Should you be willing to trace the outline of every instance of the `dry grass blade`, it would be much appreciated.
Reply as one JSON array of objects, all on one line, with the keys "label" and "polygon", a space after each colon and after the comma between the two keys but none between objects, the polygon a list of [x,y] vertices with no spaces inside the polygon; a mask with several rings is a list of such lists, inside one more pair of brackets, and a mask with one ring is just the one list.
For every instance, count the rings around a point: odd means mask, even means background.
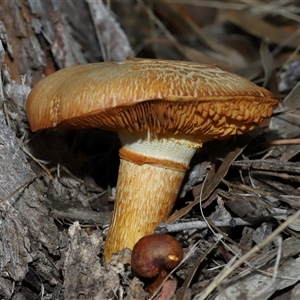
[{"label": "dry grass blade", "polygon": [[23,146],[20,146],[20,147],[25,154],[27,155],[41,167],[48,175],[51,179],[51,180],[55,180],[54,179],[49,169],[37,159]]},{"label": "dry grass blade", "polygon": [[[238,1],[235,2],[237,3],[226,2],[222,0],[221,1],[205,0],[197,0],[199,1],[191,0],[185,0],[184,2],[187,4],[189,4],[197,6],[210,7],[220,9],[224,9],[241,10],[246,9],[250,6],[248,4],[238,3]],[[172,2],[169,0],[168,0],[168,2]]]},{"label": "dry grass blade", "polygon": [[252,169],[263,170],[273,171],[288,172],[297,173],[295,174],[300,174],[300,167],[298,163],[290,162],[284,162],[276,160],[270,160],[272,159],[267,160],[261,159],[257,159],[259,160],[248,160],[236,161],[231,164],[234,166],[241,167],[242,169],[246,170],[250,168]]},{"label": "dry grass blade", "polygon": [[300,20],[299,16],[295,14],[295,13],[299,12],[296,1],[292,0],[280,1],[270,1],[266,3],[261,2],[263,1],[253,0],[250,1],[246,0],[240,0],[240,1],[248,4],[249,5],[248,9],[250,10],[251,8],[252,13],[259,16],[263,16],[268,15],[271,11],[277,14],[285,17],[288,19],[293,20],[297,22],[300,22]]},{"label": "dry grass blade", "polygon": [[274,69],[275,69],[273,57],[270,52],[267,44],[263,42],[261,45],[260,49],[260,53],[262,65],[264,70],[264,79],[263,86],[266,87],[268,86],[271,81],[272,77],[273,75],[274,77]]},{"label": "dry grass blade", "polygon": [[289,180],[293,182],[297,182],[300,183],[300,176],[288,175],[290,174],[284,173],[277,173],[265,171],[251,171],[252,174],[262,175],[267,176],[271,176],[281,178],[287,180]]},{"label": "dry grass blade", "polygon": [[223,220],[213,222],[213,221],[207,218],[206,221],[208,222],[201,221],[197,221],[178,223],[168,224],[164,223],[160,223],[155,230],[155,233],[159,234],[162,233],[178,232],[180,231],[194,229],[204,229],[209,227],[209,224],[213,224],[218,227],[231,226],[229,227],[244,226],[250,226],[254,223],[240,218],[233,218],[221,219]]},{"label": "dry grass blade", "polygon": [[182,289],[179,295],[178,296],[178,300],[182,300],[186,299],[186,296],[187,290],[190,285],[195,274],[199,267],[206,257],[210,254],[213,249],[215,249],[219,242],[218,240],[217,242],[210,247],[200,258],[197,262],[194,267],[190,272],[188,276],[185,280],[182,286]]},{"label": "dry grass blade", "polygon": [[178,41],[176,39],[169,31],[161,21],[160,19],[156,17],[152,10],[145,4],[143,0],[137,0],[137,2],[144,8],[147,13],[150,19],[155,22],[155,23],[163,32],[169,40],[174,42]]},{"label": "dry grass blade", "polygon": [[282,139],[270,141],[269,144],[270,146],[275,145],[296,145],[300,144],[300,138],[295,138],[293,139]]}]

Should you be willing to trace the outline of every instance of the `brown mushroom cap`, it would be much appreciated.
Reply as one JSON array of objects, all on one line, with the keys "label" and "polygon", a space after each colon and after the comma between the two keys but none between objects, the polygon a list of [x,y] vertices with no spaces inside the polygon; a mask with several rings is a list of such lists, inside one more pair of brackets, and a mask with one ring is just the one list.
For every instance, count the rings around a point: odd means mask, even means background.
[{"label": "brown mushroom cap", "polygon": [[149,131],[160,134],[167,132],[178,135],[192,134],[200,143],[213,138],[220,138],[230,135],[250,130],[264,118],[269,117],[278,101],[270,92],[237,75],[222,70],[215,66],[189,62],[142,59],[134,59],[130,58],[123,62],[106,62],[75,66],[61,70],[43,79],[32,90],[27,101],[27,114],[32,131],[50,127],[65,128],[99,128],[118,131],[143,132]]},{"label": "brown mushroom cap", "polygon": [[162,270],[166,270],[170,271],[180,264],[183,258],[183,249],[181,245],[173,236],[166,234],[151,234],[143,237],[135,244],[132,251],[131,262],[131,267],[133,271],[137,274],[142,277],[146,277],[150,278],[155,276]]}]

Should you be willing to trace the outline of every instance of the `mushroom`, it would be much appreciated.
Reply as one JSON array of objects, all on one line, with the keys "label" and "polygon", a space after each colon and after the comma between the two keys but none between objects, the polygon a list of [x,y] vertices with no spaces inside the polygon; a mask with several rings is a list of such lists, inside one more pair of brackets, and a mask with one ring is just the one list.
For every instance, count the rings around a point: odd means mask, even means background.
[{"label": "mushroom", "polygon": [[[173,236],[166,234],[151,234],[143,237],[134,245],[131,257],[131,268],[136,274],[144,279],[151,279],[149,280],[145,280],[146,285],[145,290],[151,296],[166,279],[170,272],[180,264],[183,258],[183,249],[181,245]],[[175,281],[175,286],[176,288],[177,281],[173,275],[171,281]]]},{"label": "mushroom", "polygon": [[151,234],[143,237],[135,244],[132,251],[131,262],[131,267],[134,272],[138,275],[142,277],[148,278],[152,278],[156,276],[161,272],[168,272],[177,267],[183,258],[183,250],[180,244],[173,236],[166,234]]},{"label": "mushroom", "polygon": [[32,131],[53,127],[60,129],[98,128],[118,132],[122,146],[120,150],[120,163],[114,211],[106,243],[104,256],[106,261],[110,261],[112,254],[126,247],[132,249],[135,243],[143,236],[152,233],[157,224],[167,219],[170,214],[191,159],[198,148],[207,140],[220,139],[251,130],[265,118],[270,117],[278,101],[270,92],[237,75],[224,71],[216,66],[190,62],[130,58],[123,62],[109,62],[80,65],[60,70],[41,80],[32,90],[28,97],[26,107],[28,118]]}]

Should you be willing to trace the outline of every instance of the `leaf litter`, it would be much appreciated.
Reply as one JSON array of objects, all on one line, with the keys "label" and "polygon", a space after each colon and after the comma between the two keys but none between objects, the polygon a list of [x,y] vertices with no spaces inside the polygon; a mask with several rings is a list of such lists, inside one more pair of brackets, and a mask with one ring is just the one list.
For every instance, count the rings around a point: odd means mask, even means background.
[{"label": "leaf litter", "polygon": [[[184,247],[186,258],[173,274],[179,280],[176,287],[170,277],[152,299],[243,299],[274,299],[279,296],[288,299],[299,299],[300,249],[300,213],[299,208],[300,192],[299,188],[300,178],[299,157],[300,147],[300,105],[299,92],[300,68],[299,41],[300,5],[295,1],[288,0],[284,1],[164,1],[156,2],[139,0],[126,3],[110,3],[109,9],[114,13],[109,15],[101,4],[99,11],[91,9],[96,4],[88,1],[99,43],[106,54],[102,57],[123,56],[129,54],[141,57],[190,60],[206,63],[214,63],[229,71],[235,72],[269,89],[283,99],[269,123],[251,133],[228,140],[208,143],[194,157],[177,205],[169,219],[156,229],[173,233]],[[100,285],[92,294],[104,299],[147,299],[142,282],[131,274],[129,263],[130,251],[117,254],[110,265],[102,265],[99,260],[105,239],[106,229],[112,207],[110,192],[115,183],[118,156],[112,154],[118,147],[116,140],[111,134],[100,133],[106,144],[84,146],[96,133],[83,132],[78,134],[62,133],[60,137],[55,133],[44,134],[56,138],[55,149],[64,149],[67,145],[73,152],[66,161],[66,154],[58,151],[58,158],[46,154],[54,149],[50,148],[42,154],[37,149],[45,147],[44,136],[33,137],[27,145],[34,153],[30,154],[32,166],[41,173],[40,159],[50,160],[49,167],[53,180],[43,171],[43,176],[52,200],[52,212],[63,230],[67,232],[65,259],[61,267],[64,290],[75,298],[79,290],[89,298],[89,285]],[[67,279],[76,272],[84,274],[78,282],[78,289]],[[89,209],[106,215],[104,223],[91,213],[88,220],[84,217]],[[64,170],[60,175],[52,169],[59,162],[65,163]],[[113,25],[109,28],[101,25],[101,13]],[[103,172],[103,176],[95,175],[95,160]],[[112,15],[120,23],[125,35],[115,23]],[[90,255],[84,259],[82,244]],[[111,41],[118,41],[119,47],[112,47]],[[99,162],[99,148],[105,158]],[[76,263],[79,257],[86,265]],[[75,209],[65,211],[68,205]],[[132,52],[127,41],[127,37],[131,44]],[[34,157],[40,158],[34,163]]]}]

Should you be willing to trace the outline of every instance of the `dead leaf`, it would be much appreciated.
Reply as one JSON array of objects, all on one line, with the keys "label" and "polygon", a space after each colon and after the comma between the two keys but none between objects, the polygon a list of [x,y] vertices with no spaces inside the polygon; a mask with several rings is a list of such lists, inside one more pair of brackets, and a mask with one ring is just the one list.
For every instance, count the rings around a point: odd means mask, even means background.
[{"label": "dead leaf", "polygon": [[171,299],[174,295],[177,287],[177,280],[172,279],[168,279],[163,285],[161,292],[155,299],[156,300],[167,300]]},{"label": "dead leaf", "polygon": [[[252,139],[251,134],[245,134],[238,139],[236,144],[234,148],[230,152],[230,150],[219,168],[216,173],[214,177],[204,188],[203,193],[201,197],[201,202],[207,199],[215,189],[227,173],[233,161],[239,156],[250,141]],[[168,219],[165,223],[172,223],[186,214],[196,205],[199,203],[200,199],[196,198],[195,200],[185,207],[173,213]]]}]

